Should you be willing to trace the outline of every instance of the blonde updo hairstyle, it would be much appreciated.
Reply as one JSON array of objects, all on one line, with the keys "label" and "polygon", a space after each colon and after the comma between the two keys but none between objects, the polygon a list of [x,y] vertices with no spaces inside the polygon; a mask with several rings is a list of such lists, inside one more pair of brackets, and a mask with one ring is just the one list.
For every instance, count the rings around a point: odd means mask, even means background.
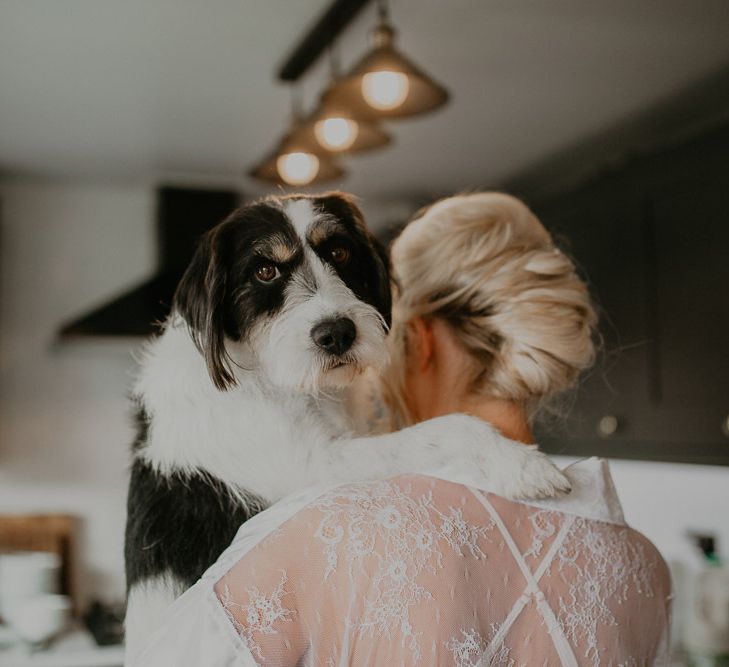
[{"label": "blonde updo hairstyle", "polygon": [[409,321],[416,317],[439,318],[448,324],[457,341],[473,360],[473,373],[466,379],[468,391],[525,404],[531,418],[552,398],[575,384],[581,371],[594,363],[596,315],[585,284],[577,275],[573,262],[555,246],[551,236],[527,206],[512,196],[492,191],[451,197],[440,201],[416,215],[392,245],[392,259],[396,285],[392,331],[389,339],[393,361],[384,378],[384,395],[398,423],[412,422],[404,398]]}]

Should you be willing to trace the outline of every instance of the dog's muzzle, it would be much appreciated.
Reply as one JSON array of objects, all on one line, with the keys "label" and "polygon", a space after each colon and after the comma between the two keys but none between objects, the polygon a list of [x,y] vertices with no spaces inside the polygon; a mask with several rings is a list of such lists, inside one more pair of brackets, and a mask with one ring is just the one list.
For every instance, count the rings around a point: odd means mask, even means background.
[{"label": "dog's muzzle", "polygon": [[339,317],[324,320],[316,324],[312,329],[310,334],[312,340],[317,347],[328,354],[338,356],[347,352],[352,346],[357,336],[357,330],[354,322],[350,319],[346,317]]}]

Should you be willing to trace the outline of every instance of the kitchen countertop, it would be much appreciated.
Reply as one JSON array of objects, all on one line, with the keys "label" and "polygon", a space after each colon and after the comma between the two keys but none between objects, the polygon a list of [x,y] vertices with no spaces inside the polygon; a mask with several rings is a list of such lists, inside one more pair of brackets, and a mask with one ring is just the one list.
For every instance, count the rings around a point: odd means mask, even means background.
[{"label": "kitchen countertop", "polygon": [[52,643],[49,649],[30,653],[26,645],[16,642],[10,643],[8,629],[0,627],[0,667],[122,667],[124,660],[124,649],[123,645],[101,647],[96,645],[90,634],[86,630],[76,629],[65,634]]}]

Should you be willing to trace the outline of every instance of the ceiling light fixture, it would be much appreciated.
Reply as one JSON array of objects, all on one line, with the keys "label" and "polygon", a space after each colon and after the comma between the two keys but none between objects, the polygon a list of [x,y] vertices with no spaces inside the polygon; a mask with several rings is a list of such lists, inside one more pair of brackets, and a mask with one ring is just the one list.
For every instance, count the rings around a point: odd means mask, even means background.
[{"label": "ceiling light fixture", "polygon": [[295,152],[289,152],[279,155],[276,159],[277,172],[285,182],[291,185],[305,185],[314,181],[319,172],[319,160],[317,156],[307,152],[297,151]]},{"label": "ceiling light fixture", "polygon": [[352,148],[356,141],[359,133],[359,125],[356,121],[340,116],[324,118],[315,122],[314,127],[315,135],[321,146],[331,151],[345,151]]},{"label": "ceiling light fixture", "polygon": [[255,178],[277,184],[300,186],[335,180],[345,176],[346,172],[335,160],[323,151],[320,153],[314,152],[309,148],[303,148],[290,141],[288,137],[282,141],[277,150],[261,162],[250,171],[250,175]]},{"label": "ceiling light fixture", "polygon": [[[339,154],[363,152],[386,146],[393,140],[379,125],[379,120],[411,117],[437,109],[449,100],[448,92],[394,47],[396,32],[389,20],[387,0],[378,0],[378,22],[371,35],[372,48],[345,77],[338,78],[336,64],[332,59],[332,82],[322,95],[314,112],[305,117],[300,112],[295,99],[292,123],[275,151],[249,172],[251,176],[278,184],[301,186],[342,178],[346,173],[334,158]],[[279,70],[279,80],[295,83],[327,48],[332,55],[332,46],[346,26],[369,0],[332,0],[331,5],[295,48]]]},{"label": "ceiling light fixture", "polygon": [[317,109],[311,117],[310,122],[314,129],[315,138],[321,146],[332,152],[341,152],[345,151],[353,153],[364,152],[387,146],[392,140],[391,136],[371,117],[367,118],[362,114],[358,114],[348,105],[334,95],[337,84],[336,80],[322,95]]},{"label": "ceiling light fixture", "polygon": [[379,125],[370,112],[369,117],[353,113],[351,107],[332,97],[332,92],[336,87],[339,80],[339,68],[334,52],[330,49],[331,83],[321,96],[316,109],[297,131],[302,133],[305,141],[314,141],[325,150],[335,153],[355,153],[368,151],[387,146],[391,141],[391,137]]},{"label": "ceiling light fixture", "polygon": [[338,179],[344,176],[346,172],[336,162],[315,140],[312,133],[305,131],[308,124],[301,120],[301,114],[296,98],[292,98],[293,112],[291,126],[275,151],[250,171],[250,176],[278,184],[301,186]]},{"label": "ceiling light fixture", "polygon": [[444,105],[450,99],[447,90],[435,81],[394,47],[396,32],[390,21],[386,1],[380,0],[378,7],[379,20],[371,36],[372,48],[353,69],[350,74],[336,84],[331,91],[331,102],[347,106],[354,115],[366,118],[373,116],[384,118],[405,118],[432,111]]}]

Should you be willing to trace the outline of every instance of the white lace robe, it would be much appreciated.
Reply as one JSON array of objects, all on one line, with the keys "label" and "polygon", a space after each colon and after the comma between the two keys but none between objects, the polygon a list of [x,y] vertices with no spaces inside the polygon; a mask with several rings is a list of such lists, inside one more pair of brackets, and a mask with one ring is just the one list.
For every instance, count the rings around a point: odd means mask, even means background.
[{"label": "white lace robe", "polygon": [[567,468],[575,489],[566,499],[528,504],[507,501],[483,489],[434,476],[408,476],[323,490],[317,488],[287,499],[244,525],[227,551],[202,579],[172,606],[168,617],[134,664],[146,666],[179,665],[241,666],[450,665],[454,667],[544,665],[637,666],[667,664],[670,581],[665,563],[649,540],[625,525],[606,463],[593,458]]}]

